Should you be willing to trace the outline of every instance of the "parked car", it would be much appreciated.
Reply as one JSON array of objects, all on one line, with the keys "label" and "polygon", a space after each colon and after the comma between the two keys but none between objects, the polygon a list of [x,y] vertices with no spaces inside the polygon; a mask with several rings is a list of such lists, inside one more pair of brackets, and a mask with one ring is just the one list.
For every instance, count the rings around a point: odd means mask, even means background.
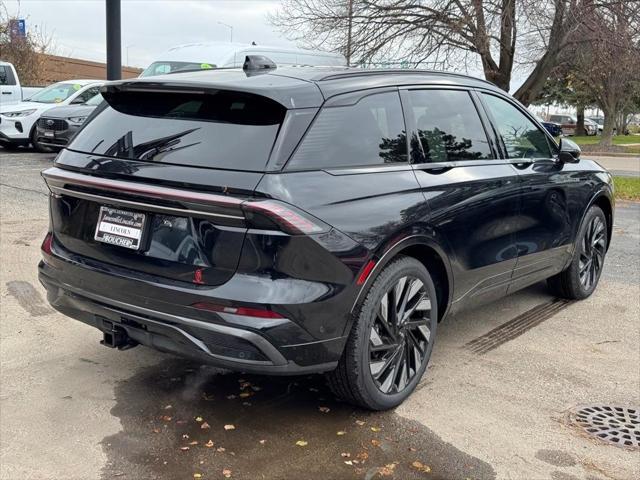
[{"label": "parked car", "polygon": [[[560,114],[554,114],[549,116],[549,121],[560,125],[562,129],[563,134],[571,136],[576,134],[575,133],[577,122],[576,118],[570,115]],[[588,136],[597,134],[597,130],[596,126],[591,123],[585,118],[584,124],[585,132]]]},{"label": "parked car", "polygon": [[36,122],[44,112],[61,105],[76,105],[83,104],[98,93],[100,86],[105,82],[94,80],[73,80],[53,84],[37,93],[27,100],[13,105],[0,105],[0,145],[7,149],[11,149],[31,143],[35,150],[42,152],[51,150],[47,147],[40,144],[37,139]]},{"label": "parked car", "polygon": [[36,123],[36,141],[41,146],[58,149],[67,145],[70,140],[82,126],[88,117],[103,100],[102,95],[98,93],[86,102],[81,104],[55,107],[44,113]]},{"label": "parked car", "polygon": [[554,137],[560,137],[562,134],[562,129],[560,124],[552,122],[549,122],[545,121],[538,116],[534,115],[536,119],[540,123],[544,126],[547,131]]},{"label": "parked car", "polygon": [[585,131],[588,137],[589,136],[593,136],[598,134],[599,132],[599,127],[597,123],[585,117],[584,122]]},{"label": "parked car", "polygon": [[287,68],[268,69],[249,57],[245,70],[201,71],[110,83],[101,90],[106,102],[43,174],[50,191],[50,230],[43,240],[39,276],[54,309],[100,330],[103,345],[124,349],[140,344],[234,370],[266,374],[304,374],[324,371],[334,392],[351,403],[379,411],[397,406],[415,389],[429,362],[439,323],[453,313],[505,295],[546,279],[552,295],[574,299],[588,298],[597,286],[611,237],[614,206],[612,178],[598,163],[580,158],[578,145],[564,138],[559,145],[524,107],[493,84],[463,75],[410,70]]},{"label": "parked car", "polygon": [[604,117],[600,117],[596,116],[598,117],[588,117],[589,120],[596,123],[598,127],[598,133],[602,133],[604,125]]},{"label": "parked car", "polygon": [[42,89],[38,87],[23,87],[20,82],[20,78],[12,63],[0,61],[0,105],[6,106],[18,103],[31,96]]},{"label": "parked car", "polygon": [[227,68],[241,67],[247,55],[258,56],[266,56],[279,66],[292,65],[323,66],[346,66],[347,62],[343,55],[324,51],[298,49],[252,45],[248,44],[221,42],[187,44],[174,47],[165,52],[147,68],[142,72],[141,77],[153,76],[185,70]]}]

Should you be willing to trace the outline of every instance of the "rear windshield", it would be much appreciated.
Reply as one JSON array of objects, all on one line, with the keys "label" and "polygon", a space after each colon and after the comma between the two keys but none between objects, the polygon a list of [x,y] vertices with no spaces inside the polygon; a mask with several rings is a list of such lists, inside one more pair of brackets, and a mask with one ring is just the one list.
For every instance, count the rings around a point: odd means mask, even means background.
[{"label": "rear windshield", "polygon": [[76,151],[106,156],[190,166],[255,171],[264,171],[271,150],[286,112],[285,108],[277,102],[258,95],[221,90],[206,93],[134,91],[130,92],[104,92],[103,95],[109,104],[90,121],[74,139],[69,148]]}]

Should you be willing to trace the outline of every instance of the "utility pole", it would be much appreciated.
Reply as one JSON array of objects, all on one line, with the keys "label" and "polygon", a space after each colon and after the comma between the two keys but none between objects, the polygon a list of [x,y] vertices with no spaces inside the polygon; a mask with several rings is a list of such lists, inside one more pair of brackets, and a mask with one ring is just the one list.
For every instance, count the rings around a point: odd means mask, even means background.
[{"label": "utility pole", "polygon": [[353,0],[348,0],[348,24],[347,43],[346,54],[347,66],[351,66],[352,42],[352,29],[353,7]]},{"label": "utility pole", "polygon": [[122,72],[121,57],[121,4],[120,0],[106,0],[106,45],[107,67],[107,80],[117,80],[121,79]]}]

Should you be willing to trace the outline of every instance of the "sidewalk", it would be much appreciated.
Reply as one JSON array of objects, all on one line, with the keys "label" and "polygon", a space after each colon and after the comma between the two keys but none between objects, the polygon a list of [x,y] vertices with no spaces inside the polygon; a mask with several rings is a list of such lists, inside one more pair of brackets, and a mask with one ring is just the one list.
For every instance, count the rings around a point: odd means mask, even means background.
[{"label": "sidewalk", "polygon": [[614,175],[619,176],[640,177],[640,156],[630,157],[598,156],[584,153],[580,157],[594,160],[607,169]]}]

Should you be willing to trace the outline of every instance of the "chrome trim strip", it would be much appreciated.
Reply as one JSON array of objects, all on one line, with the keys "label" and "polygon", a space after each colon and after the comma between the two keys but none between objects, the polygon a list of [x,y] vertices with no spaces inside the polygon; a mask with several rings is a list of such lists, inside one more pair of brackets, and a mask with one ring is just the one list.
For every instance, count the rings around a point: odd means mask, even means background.
[{"label": "chrome trim strip", "polygon": [[242,199],[221,195],[190,191],[166,187],[93,176],[67,171],[57,167],[52,167],[42,172],[42,175],[49,185],[49,181],[67,182],[73,184],[92,187],[133,194],[140,194],[155,198],[191,202],[199,202],[223,206],[234,206],[239,207],[243,201]]},{"label": "chrome trim strip", "polygon": [[71,190],[53,185],[48,185],[54,195],[66,195],[92,201],[96,201],[101,203],[112,204],[163,213],[170,213],[177,214],[181,216],[190,216],[212,218],[222,218],[245,221],[245,217],[239,216],[186,209],[154,205],[147,203],[121,199]]}]

